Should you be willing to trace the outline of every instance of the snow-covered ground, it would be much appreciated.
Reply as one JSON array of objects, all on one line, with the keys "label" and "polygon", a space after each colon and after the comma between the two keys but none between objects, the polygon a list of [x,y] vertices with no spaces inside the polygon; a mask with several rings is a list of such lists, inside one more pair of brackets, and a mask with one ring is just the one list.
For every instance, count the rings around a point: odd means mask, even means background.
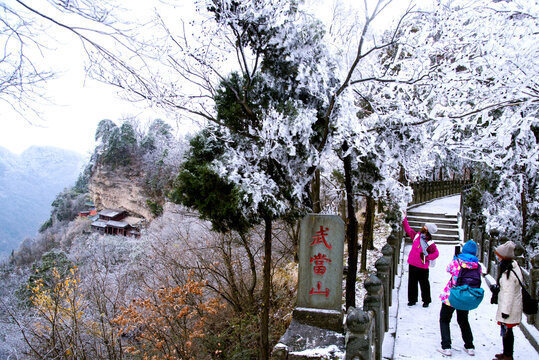
[{"label": "snow-covered ground", "polygon": [[424,212],[428,212],[451,215],[455,215],[459,212],[460,204],[460,194],[437,199],[429,202],[423,205],[418,206],[413,208],[414,211]]},{"label": "snow-covered ground", "polygon": [[[452,349],[453,355],[449,357],[444,356],[435,350],[440,347],[439,315],[441,303],[438,297],[450,276],[446,271],[446,266],[451,260],[454,253],[454,245],[438,245],[440,254],[435,267],[430,269],[430,278],[432,302],[428,308],[423,308],[420,300],[415,306],[409,307],[407,297],[408,267],[406,260],[411,246],[407,245],[404,249],[403,258],[399,267],[399,276],[396,280],[396,285],[393,291],[393,303],[390,309],[390,330],[385,334],[383,357],[387,359],[426,359],[467,359],[488,360],[493,359],[495,354],[502,352],[502,340],[500,336],[500,328],[495,319],[497,305],[490,304],[490,292],[485,280],[482,285],[485,290],[485,297],[479,308],[469,312],[469,319],[473,334],[476,353],[476,357],[470,357],[463,349],[463,343],[455,312],[451,324]],[[526,338],[520,328],[516,327],[515,334],[514,359],[539,359],[539,354]],[[460,196],[453,196],[435,201],[415,209],[419,211],[441,211],[450,214],[456,214],[459,207]],[[531,330],[538,342],[539,336],[533,326],[528,325],[527,329]]]}]

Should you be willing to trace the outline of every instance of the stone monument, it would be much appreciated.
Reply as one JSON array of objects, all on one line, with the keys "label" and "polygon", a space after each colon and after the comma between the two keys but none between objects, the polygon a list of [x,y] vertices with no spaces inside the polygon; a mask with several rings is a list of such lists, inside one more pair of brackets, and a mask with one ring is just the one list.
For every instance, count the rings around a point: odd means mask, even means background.
[{"label": "stone monument", "polygon": [[274,359],[287,359],[286,355],[300,352],[314,346],[319,349],[332,348],[338,353],[338,349],[344,349],[342,300],[344,235],[344,222],[338,215],[307,214],[301,222],[300,227],[298,290],[297,303],[293,313],[291,324],[276,346],[272,355]]}]

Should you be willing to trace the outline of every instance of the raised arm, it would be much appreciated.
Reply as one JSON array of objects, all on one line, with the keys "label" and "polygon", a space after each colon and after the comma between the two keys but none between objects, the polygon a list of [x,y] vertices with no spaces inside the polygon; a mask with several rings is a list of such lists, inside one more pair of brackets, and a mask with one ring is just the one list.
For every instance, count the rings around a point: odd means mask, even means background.
[{"label": "raised arm", "polygon": [[408,236],[413,240],[415,237],[417,233],[417,232],[410,228],[407,218],[405,217],[402,223],[405,231]]}]

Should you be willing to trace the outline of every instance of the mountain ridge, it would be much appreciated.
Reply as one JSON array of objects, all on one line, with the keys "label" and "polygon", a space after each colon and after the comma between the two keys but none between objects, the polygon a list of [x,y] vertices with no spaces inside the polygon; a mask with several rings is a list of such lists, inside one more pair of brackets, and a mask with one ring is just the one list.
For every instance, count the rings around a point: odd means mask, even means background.
[{"label": "mountain ridge", "polygon": [[3,216],[0,217],[0,253],[5,254],[16,248],[25,238],[35,236],[40,226],[50,217],[51,205],[57,194],[67,187],[74,184],[82,168],[87,160],[85,156],[74,151],[50,146],[31,146],[20,154],[15,154],[0,145],[0,207],[3,211]]}]

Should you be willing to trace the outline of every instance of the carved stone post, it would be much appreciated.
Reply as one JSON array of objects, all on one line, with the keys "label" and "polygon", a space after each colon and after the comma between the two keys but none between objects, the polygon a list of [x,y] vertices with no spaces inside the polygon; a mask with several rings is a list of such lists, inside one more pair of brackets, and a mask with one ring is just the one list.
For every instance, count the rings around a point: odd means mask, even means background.
[{"label": "carved stone post", "polygon": [[491,229],[490,232],[489,253],[488,263],[489,265],[488,273],[496,279],[497,279],[497,270],[495,256],[494,252],[495,248],[498,244],[498,240],[499,232],[497,229]]},{"label": "carved stone post", "polygon": [[[391,260],[390,284],[390,289],[393,289],[395,286],[395,277],[397,273],[398,261],[398,254],[396,247],[396,241],[395,237],[392,232],[387,240],[387,244],[382,248],[382,253],[385,256],[389,256]],[[385,249],[387,245],[390,249]]]},{"label": "carved stone post", "polygon": [[482,241],[483,245],[481,247],[481,262],[488,268],[486,269],[488,273],[488,270],[489,265],[488,263],[490,255],[490,238],[486,231],[483,231]]},{"label": "carved stone post", "polygon": [[[391,233],[388,237],[387,242],[392,248],[393,250],[393,255],[392,253],[393,258],[392,263],[393,261],[393,277],[395,277],[398,272],[398,267],[400,260],[400,249],[401,241],[402,237],[400,236],[398,231],[394,228]],[[395,283],[394,278],[392,283],[394,288]]]},{"label": "carved stone post", "polygon": [[363,310],[368,311],[370,310],[374,312],[375,326],[374,325],[375,333],[374,340],[376,356],[375,360],[381,360],[382,356],[382,345],[385,329],[383,298],[383,290],[384,292],[382,281],[376,276],[371,274],[364,284],[367,291],[367,294],[364,300]]},{"label": "carved stone post", "polygon": [[374,313],[371,311],[367,312],[353,307],[349,307],[346,317],[346,332],[345,345],[346,351],[345,360],[375,360],[374,332],[374,327],[375,323],[374,318]]},{"label": "carved stone post", "polygon": [[463,225],[464,227],[464,222],[467,217],[467,216],[464,204],[465,204],[466,191],[464,189],[462,192],[461,190],[460,203],[459,209],[460,213],[461,217],[462,217]]},{"label": "carved stone post", "polygon": [[[526,264],[526,260],[524,256],[525,251],[524,247],[520,244],[516,244],[516,246],[514,250],[515,259],[521,268],[527,268]],[[527,279],[525,279],[526,281],[527,283]],[[525,276],[524,273],[523,276]]]},{"label": "carved stone post", "polygon": [[[532,268],[530,272],[530,288],[529,290],[531,295],[535,298],[539,298],[539,254],[536,254],[531,260]],[[537,318],[538,314],[528,317],[528,322],[531,324],[535,324],[536,328],[538,324]]]},{"label": "carved stone post", "polygon": [[383,294],[383,301],[384,323],[384,329],[389,329],[389,307],[391,303],[391,292],[392,294],[391,278],[390,274],[391,270],[391,261],[390,257],[384,255],[375,262],[375,266],[377,270],[377,276],[381,281],[384,289]]}]

